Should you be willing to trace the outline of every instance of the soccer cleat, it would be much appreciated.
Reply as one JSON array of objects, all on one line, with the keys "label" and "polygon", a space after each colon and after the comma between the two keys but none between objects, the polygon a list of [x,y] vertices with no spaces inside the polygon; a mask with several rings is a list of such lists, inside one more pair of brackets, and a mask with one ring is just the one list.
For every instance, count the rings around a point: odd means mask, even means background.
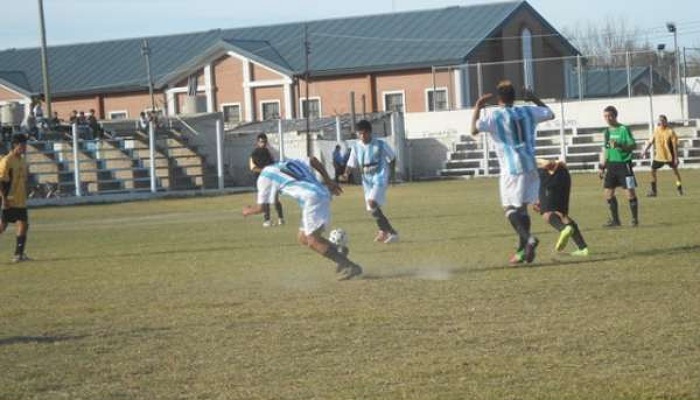
[{"label": "soccer cleat", "polygon": [[559,237],[556,243],[555,248],[556,251],[561,251],[565,248],[568,243],[568,242],[574,231],[573,227],[571,225],[567,225],[560,233]]},{"label": "soccer cleat", "polygon": [[619,220],[615,220],[611,219],[604,224],[603,225],[604,229],[605,228],[619,227],[621,224]]},{"label": "soccer cleat", "polygon": [[509,263],[513,265],[523,263],[524,261],[524,250],[519,250],[511,256],[509,260]]},{"label": "soccer cleat", "polygon": [[678,185],[677,187],[677,191],[679,196],[683,196],[684,194],[683,189],[681,185]]},{"label": "soccer cleat", "polygon": [[386,239],[387,241],[388,234],[384,231],[380,230],[377,234],[374,239],[375,242],[384,242]]},{"label": "soccer cleat", "polygon": [[646,197],[657,197],[657,193],[654,191],[649,191],[648,193],[647,191]]},{"label": "soccer cleat", "polygon": [[267,220],[263,222],[262,226],[266,228],[271,227],[273,226],[271,221],[269,220]]},{"label": "soccer cleat", "polygon": [[16,263],[28,261],[31,261],[31,257],[30,259],[26,254],[21,254],[17,255],[18,254],[14,255],[11,261],[12,263]]},{"label": "soccer cleat", "polygon": [[585,257],[589,256],[589,251],[587,247],[586,248],[580,249],[578,249],[570,253],[572,256]]},{"label": "soccer cleat", "polygon": [[640,222],[636,219],[632,219],[631,222],[631,226],[634,227],[638,227],[639,223]]},{"label": "soccer cleat", "polygon": [[363,270],[359,265],[349,262],[346,266],[340,269],[339,274],[338,280],[341,281],[352,279],[352,278],[362,274]]},{"label": "soccer cleat", "polygon": [[395,243],[399,241],[399,237],[398,233],[391,233],[387,235],[385,240],[384,241],[385,244]]},{"label": "soccer cleat", "polygon": [[278,225],[285,225],[285,220],[283,218],[279,218],[278,221]]},{"label": "soccer cleat", "polygon": [[536,249],[539,243],[539,240],[533,236],[531,236],[528,240],[528,241],[525,247],[524,254],[524,259],[526,263],[530,263],[534,262]]}]

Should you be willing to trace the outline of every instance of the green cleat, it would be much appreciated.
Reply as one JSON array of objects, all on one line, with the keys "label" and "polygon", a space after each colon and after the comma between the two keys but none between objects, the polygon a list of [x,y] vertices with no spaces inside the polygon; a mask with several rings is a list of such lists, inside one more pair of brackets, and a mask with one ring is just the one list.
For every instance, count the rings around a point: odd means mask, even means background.
[{"label": "green cleat", "polygon": [[572,226],[571,225],[567,225],[560,233],[560,235],[557,241],[555,248],[556,251],[562,251],[567,245],[569,240],[572,235],[574,230]]},{"label": "green cleat", "polygon": [[585,248],[576,250],[571,253],[572,256],[585,257],[589,256],[589,251],[587,247]]}]

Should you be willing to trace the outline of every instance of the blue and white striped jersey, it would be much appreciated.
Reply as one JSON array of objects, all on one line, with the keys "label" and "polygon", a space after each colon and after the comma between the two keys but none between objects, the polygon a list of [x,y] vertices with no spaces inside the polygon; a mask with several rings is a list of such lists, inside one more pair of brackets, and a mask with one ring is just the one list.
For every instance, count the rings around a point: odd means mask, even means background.
[{"label": "blue and white striped jersey", "polygon": [[351,153],[346,167],[353,168],[358,167],[362,170],[363,180],[369,178],[377,182],[387,182],[389,177],[389,163],[395,159],[395,154],[391,147],[385,142],[376,138],[372,138],[370,142],[366,144],[359,140],[351,147]]},{"label": "blue and white striped jersey", "polygon": [[477,123],[477,127],[480,131],[489,133],[495,147],[501,169],[501,174],[518,175],[536,170],[535,147],[536,125],[540,122],[553,118],[553,113],[548,107],[530,106],[513,106],[511,107],[500,107],[486,110]]},{"label": "blue and white striped jersey", "polygon": [[309,165],[308,160],[289,159],[267,166],[262,170],[257,182],[258,194],[258,204],[271,204],[275,203],[278,193],[286,195],[295,199],[301,206],[310,199],[325,198],[330,198],[331,194],[324,184],[320,182],[311,166]]}]

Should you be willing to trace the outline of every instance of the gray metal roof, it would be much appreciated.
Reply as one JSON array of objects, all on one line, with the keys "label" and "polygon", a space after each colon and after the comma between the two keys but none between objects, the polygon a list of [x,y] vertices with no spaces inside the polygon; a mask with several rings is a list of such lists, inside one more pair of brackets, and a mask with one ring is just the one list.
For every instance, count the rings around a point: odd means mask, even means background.
[{"label": "gray metal roof", "polygon": [[[164,85],[164,81],[189,67],[205,53],[215,51],[236,51],[266,65],[291,75],[299,75],[305,72],[304,29],[308,29],[311,53],[310,60],[310,74],[314,76],[381,71],[464,63],[476,47],[506,23],[511,15],[522,8],[527,8],[547,27],[553,29],[525,0],[500,3],[314,21],[154,37],[148,37],[151,54],[151,65],[156,85]],[[51,47],[49,53],[52,93],[56,96],[136,90],[144,90],[147,86],[144,60],[140,51],[142,38],[118,40]],[[28,85],[23,87],[27,92],[40,93],[42,85],[39,48],[0,51],[0,71],[23,71]],[[560,39],[564,46],[576,54],[575,49],[565,40]]]},{"label": "gray metal roof", "polygon": [[[605,97],[618,95],[627,92],[628,81],[627,74],[627,68],[591,68],[583,71],[582,76],[583,92],[585,97]],[[650,67],[630,67],[630,81],[633,87],[636,83],[643,82],[649,84]],[[668,81],[652,70],[655,86],[670,87]]]}]

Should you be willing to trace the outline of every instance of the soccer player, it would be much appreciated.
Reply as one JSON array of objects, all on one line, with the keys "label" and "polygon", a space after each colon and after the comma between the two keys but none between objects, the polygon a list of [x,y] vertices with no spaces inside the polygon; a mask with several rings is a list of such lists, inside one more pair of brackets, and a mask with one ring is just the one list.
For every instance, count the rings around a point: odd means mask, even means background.
[{"label": "soccer player", "polygon": [[471,124],[472,135],[477,135],[481,132],[487,132],[495,146],[500,166],[500,189],[501,201],[506,216],[519,238],[518,248],[509,261],[513,264],[524,262],[531,263],[535,258],[535,251],[539,243],[538,239],[530,232],[531,222],[526,205],[535,203],[538,199],[539,181],[535,156],[535,129],[538,122],[554,119],[554,112],[529,90],[525,90],[525,100],[532,101],[536,106],[515,106],[515,89],[510,81],[504,80],[497,85],[498,106],[483,115],[480,114],[487,102],[493,95],[489,93],[484,95],[477,100],[473,112]]},{"label": "soccer player", "polygon": [[[257,205],[243,207],[243,216],[258,214],[264,212],[263,205],[275,202],[279,193],[289,196],[295,199],[302,208],[302,219],[298,234],[298,240],[301,245],[306,246],[332,261],[336,264],[336,271],[339,275],[339,280],[346,280],[362,274],[362,268],[348,259],[346,251],[341,252],[322,235],[324,230],[330,223],[330,204],[332,194],[339,195],[343,190],[331,179],[322,163],[313,156],[308,162],[292,159],[276,163],[263,168],[257,181],[258,196]],[[319,181],[313,170],[319,171],[323,179],[323,184]]]},{"label": "soccer player", "polygon": [[678,155],[678,137],[672,128],[668,124],[667,116],[661,114],[658,119],[658,126],[647,143],[642,153],[643,158],[647,157],[650,147],[654,146],[654,157],[651,166],[651,177],[650,190],[647,194],[647,197],[657,197],[657,170],[667,164],[672,170],[676,178],[676,188],[679,195],[683,195],[683,191],[681,179],[678,169],[679,160]]},{"label": "soccer player", "polygon": [[0,233],[4,232],[8,224],[16,223],[16,245],[12,262],[21,262],[30,260],[25,253],[27,234],[29,225],[26,201],[27,201],[27,186],[28,172],[27,165],[23,157],[26,151],[27,135],[14,135],[11,141],[11,151],[0,160],[0,197],[2,208],[2,216],[0,220]]},{"label": "soccer player", "polygon": [[636,147],[636,142],[629,128],[617,121],[618,111],[614,106],[607,106],[604,110],[603,116],[608,125],[604,133],[604,161],[600,166],[600,175],[604,180],[604,195],[609,207],[611,216],[607,223],[602,226],[607,227],[617,227],[621,225],[619,217],[618,204],[615,194],[615,189],[620,186],[626,190],[632,217],[631,222],[633,227],[638,226],[638,201],[635,190],[637,185],[632,166],[632,160],[633,152]]},{"label": "soccer player", "polygon": [[572,237],[578,249],[572,252],[572,256],[589,256],[588,247],[577,224],[569,214],[569,203],[571,184],[571,178],[565,163],[561,161],[542,159],[538,158],[537,162],[540,179],[539,201],[534,208],[540,212],[545,221],[560,233],[554,249],[559,252],[565,249],[570,238]]},{"label": "soccer player", "polygon": [[349,172],[353,168],[360,167],[365,200],[367,210],[375,220],[379,230],[374,240],[377,242],[392,243],[399,241],[398,233],[393,227],[383,212],[381,207],[386,203],[386,193],[390,177],[393,177],[395,165],[395,153],[387,143],[372,136],[372,127],[370,122],[366,120],[361,120],[355,125],[360,138],[352,147],[343,177],[343,181],[347,181]]},{"label": "soccer player", "polygon": [[[275,162],[271,152],[268,147],[268,139],[266,133],[260,133],[257,137],[256,147],[251,154],[249,161],[249,167],[255,177],[256,181],[263,168],[274,163]],[[263,227],[269,227],[273,226],[270,214],[270,204],[265,204],[263,207]],[[278,225],[282,225],[285,223],[284,219],[283,210],[281,202],[277,199],[274,203],[278,218]]]}]

